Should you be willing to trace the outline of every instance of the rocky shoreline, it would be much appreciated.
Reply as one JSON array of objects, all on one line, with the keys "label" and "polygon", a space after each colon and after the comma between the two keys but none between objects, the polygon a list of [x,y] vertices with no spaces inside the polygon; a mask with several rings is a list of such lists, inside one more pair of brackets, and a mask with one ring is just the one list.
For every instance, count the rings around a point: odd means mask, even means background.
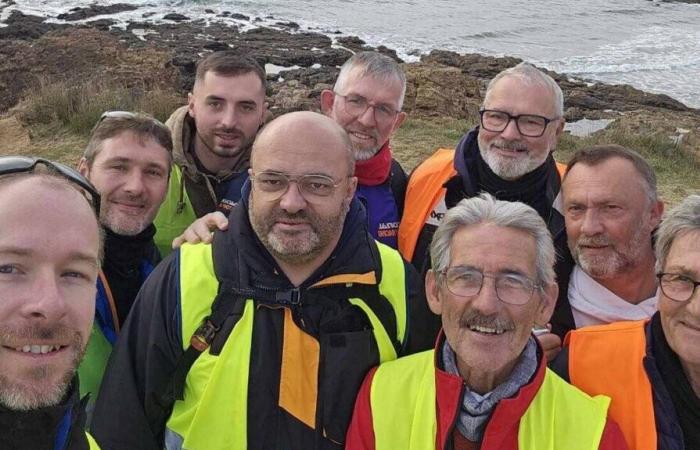
[{"label": "rocky shoreline", "polygon": [[[169,14],[165,23],[132,22],[123,30],[108,15],[133,10],[137,6],[126,4],[115,4],[108,6],[93,5],[74,9],[60,17],[66,24],[49,23],[42,17],[29,15],[13,10],[0,30],[0,100],[0,114],[6,114],[40,81],[79,80],[84,83],[94,80],[108,81],[145,89],[168,89],[184,95],[192,85],[196,60],[205,52],[231,48],[254,57],[267,68],[270,82],[268,94],[273,115],[293,110],[316,108],[320,91],[332,85],[340,65],[355,51],[365,49],[380,51],[400,61],[395,51],[385,47],[373,48],[357,37],[328,34],[301,30],[298,24],[281,20],[268,27],[235,26],[214,21],[194,20],[179,14]],[[568,78],[565,74],[549,73],[560,83],[565,94],[567,121],[585,119],[611,119],[630,129],[651,130],[678,135],[700,156],[700,110],[691,108],[666,95],[646,93],[627,85],[612,85]],[[519,62],[517,58],[502,58],[473,54],[460,55],[449,51],[434,50],[417,62],[404,64],[409,83],[404,108],[413,117],[445,117],[474,120],[488,80],[500,71]],[[253,25],[260,20],[232,12],[207,10],[212,17],[228,17]],[[0,0],[0,11],[8,6],[12,0]],[[81,23],[69,23],[97,17],[101,18]]]}]

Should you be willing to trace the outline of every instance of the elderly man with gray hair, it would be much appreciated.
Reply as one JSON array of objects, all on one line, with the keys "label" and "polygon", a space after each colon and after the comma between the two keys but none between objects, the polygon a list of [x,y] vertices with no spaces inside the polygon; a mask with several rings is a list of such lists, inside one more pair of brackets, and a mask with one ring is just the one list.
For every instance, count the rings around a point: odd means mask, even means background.
[{"label": "elderly man with gray hair", "polygon": [[347,449],[483,449],[627,449],[617,424],[607,419],[609,399],[603,396],[592,398],[565,382],[547,368],[544,353],[532,333],[534,325],[548,321],[554,307],[558,291],[553,268],[555,257],[554,248],[547,225],[533,208],[518,202],[499,201],[486,193],[474,198],[463,200],[447,212],[436,232],[431,247],[432,270],[428,271],[425,283],[430,309],[441,317],[443,330],[435,349],[382,364],[367,375],[359,394],[347,440]]},{"label": "elderly man with gray hair", "polygon": [[553,364],[553,369],[591,395],[603,394],[612,397],[610,416],[618,422],[631,449],[640,450],[675,449],[700,449],[700,332],[700,201],[700,195],[691,195],[670,211],[656,233],[656,276],[659,281],[661,293],[658,305],[659,310],[651,319],[587,327],[572,331],[568,336],[563,350]]}]

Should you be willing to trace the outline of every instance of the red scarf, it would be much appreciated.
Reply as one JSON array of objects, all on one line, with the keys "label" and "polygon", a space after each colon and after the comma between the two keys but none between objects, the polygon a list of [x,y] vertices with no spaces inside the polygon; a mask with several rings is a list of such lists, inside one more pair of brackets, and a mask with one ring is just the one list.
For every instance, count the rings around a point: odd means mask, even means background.
[{"label": "red scarf", "polygon": [[384,183],[389,176],[391,167],[392,157],[390,143],[387,141],[373,157],[367,160],[361,161],[356,161],[355,170],[355,175],[358,179],[358,183],[361,185],[375,186]]}]

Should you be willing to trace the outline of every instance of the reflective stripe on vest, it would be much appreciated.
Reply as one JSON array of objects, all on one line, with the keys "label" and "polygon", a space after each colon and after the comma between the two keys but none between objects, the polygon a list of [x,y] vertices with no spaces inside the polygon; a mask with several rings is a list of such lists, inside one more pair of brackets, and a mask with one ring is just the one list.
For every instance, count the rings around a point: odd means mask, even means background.
[{"label": "reflective stripe on vest", "polygon": [[[166,424],[166,449],[202,449],[247,448],[247,391],[254,306],[252,300],[247,300],[243,315],[234,328],[218,356],[211,355],[208,350],[199,356],[188,373],[184,391],[184,400],[175,402],[172,413]],[[180,250],[180,295],[183,349],[188,348],[192,334],[210,312],[212,302],[217,293],[218,285],[214,270],[210,245],[183,245]],[[226,379],[226,388],[221,388],[221,379]],[[208,407],[200,408],[204,403]]]},{"label": "reflective stripe on vest", "polygon": [[454,154],[454,149],[448,149],[440,148],[414,170],[410,177],[406,192],[404,211],[399,228],[399,250],[405,259],[412,261],[418,238],[428,216],[438,202],[445,194],[446,189],[442,187],[444,183],[457,173],[453,166]]},{"label": "reflective stripe on vest", "polygon": [[86,435],[90,450],[100,450],[100,448],[99,446],[92,436],[87,432],[86,431]]},{"label": "reflective stripe on vest", "polygon": [[587,327],[571,331],[564,340],[569,349],[569,374],[571,383],[591,395],[603,394],[612,397],[610,416],[619,424],[630,450],[656,450],[657,444],[652,388],[643,365],[643,360],[646,353],[645,321],[634,321]]},{"label": "reflective stripe on vest", "polygon": [[[176,401],[166,425],[165,449],[214,449],[247,448],[247,409],[249,368],[255,306],[253,299],[247,299],[242,319],[237,322],[218,356],[211,355],[208,350],[199,356],[187,374],[183,401]],[[182,345],[185,350],[190,346],[190,338],[196,329],[209,314],[218,289],[218,282],[214,271],[211,245],[186,245],[180,248],[180,303],[182,322]],[[397,251],[378,243],[383,272],[382,281],[379,286],[380,292],[392,305],[396,315],[399,341],[403,342],[406,332],[406,299],[404,263]],[[382,360],[396,357],[393,341],[374,313],[361,299],[349,299],[364,310],[374,328],[374,335]]]},{"label": "reflective stripe on vest", "polygon": [[[370,398],[376,450],[424,450],[436,448],[437,431],[436,393],[434,359],[436,353],[432,350],[399,359],[379,366],[372,380]],[[521,419],[518,434],[518,448],[530,450],[597,450],[605,426],[609,399],[603,396],[591,398],[565,382],[547,368],[543,383]]]},{"label": "reflective stripe on vest", "polygon": [[172,250],[172,240],[182,234],[187,227],[194,222],[197,218],[190,201],[185,188],[181,168],[174,163],[171,171],[168,190],[166,197],[159,210],[154,220],[156,228],[156,233],[154,237],[154,241],[160,253],[163,258],[169,254]]}]

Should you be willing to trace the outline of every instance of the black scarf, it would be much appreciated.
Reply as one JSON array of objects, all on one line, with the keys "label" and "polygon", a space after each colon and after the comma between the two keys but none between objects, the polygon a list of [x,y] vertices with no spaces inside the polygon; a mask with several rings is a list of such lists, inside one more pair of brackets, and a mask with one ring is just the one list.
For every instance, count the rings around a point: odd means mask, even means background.
[{"label": "black scarf", "polygon": [[157,251],[152,240],[156,230],[153,223],[137,235],[131,236],[120,235],[105,227],[105,257],[103,265],[103,270],[114,298],[119,322],[122,325],[144,280],[141,269],[144,259],[155,265],[157,261]]},{"label": "black scarf", "polygon": [[652,334],[652,350],[660,374],[669,393],[683,433],[685,449],[700,449],[700,400],[693,390],[676,353],[670,347],[663,332],[659,313],[652,318],[651,330]]},{"label": "black scarf", "polygon": [[553,157],[550,154],[545,162],[534,170],[524,175],[520,178],[516,180],[505,180],[494,173],[483,159],[479,153],[476,158],[476,181],[480,191],[488,192],[500,200],[509,201],[518,201],[531,206],[546,220],[549,216],[551,207],[545,195],[548,178],[548,165],[552,163],[548,160]]}]

